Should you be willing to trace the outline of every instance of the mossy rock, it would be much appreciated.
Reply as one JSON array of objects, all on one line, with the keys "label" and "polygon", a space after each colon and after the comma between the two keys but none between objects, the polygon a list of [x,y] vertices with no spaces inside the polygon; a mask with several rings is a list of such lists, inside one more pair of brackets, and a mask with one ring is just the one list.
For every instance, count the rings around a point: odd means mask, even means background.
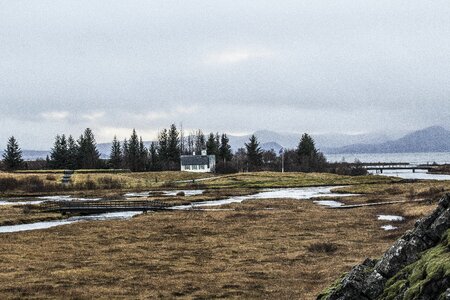
[{"label": "mossy rock", "polygon": [[450,231],[448,229],[441,242],[436,246],[422,253],[420,259],[414,263],[407,266],[387,282],[384,292],[380,299],[386,300],[403,299],[407,300],[412,299],[438,299],[445,293],[450,283],[450,248],[449,241]]}]

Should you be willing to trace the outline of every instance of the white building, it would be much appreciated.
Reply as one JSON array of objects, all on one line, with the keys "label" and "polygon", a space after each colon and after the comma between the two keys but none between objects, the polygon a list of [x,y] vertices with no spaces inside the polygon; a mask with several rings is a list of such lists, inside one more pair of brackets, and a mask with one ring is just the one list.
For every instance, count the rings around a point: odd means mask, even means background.
[{"label": "white building", "polygon": [[181,171],[198,172],[215,172],[215,164],[216,160],[215,155],[207,155],[205,150],[203,150],[201,155],[195,155],[195,153],[192,155],[182,155],[180,161],[181,159]]}]

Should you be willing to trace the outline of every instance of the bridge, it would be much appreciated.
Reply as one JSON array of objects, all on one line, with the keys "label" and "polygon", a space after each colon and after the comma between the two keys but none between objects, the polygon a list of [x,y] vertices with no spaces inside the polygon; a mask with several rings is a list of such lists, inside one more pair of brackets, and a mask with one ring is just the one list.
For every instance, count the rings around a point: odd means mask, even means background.
[{"label": "bridge", "polygon": [[[413,174],[417,170],[424,170],[429,171],[435,168],[439,167],[440,166],[435,164],[431,165],[417,164],[413,164],[401,162],[393,162],[389,163],[383,162],[378,162],[376,163],[360,163],[359,166],[361,166],[367,170],[375,170],[376,172],[383,173],[384,170],[412,170]],[[359,164],[354,164],[355,166]]]},{"label": "bridge", "polygon": [[113,200],[107,201],[72,201],[50,202],[43,203],[39,208],[41,211],[48,212],[59,212],[63,214],[90,214],[114,212],[129,211],[144,211],[142,212],[153,211],[166,210],[172,205],[158,201],[135,201]]}]

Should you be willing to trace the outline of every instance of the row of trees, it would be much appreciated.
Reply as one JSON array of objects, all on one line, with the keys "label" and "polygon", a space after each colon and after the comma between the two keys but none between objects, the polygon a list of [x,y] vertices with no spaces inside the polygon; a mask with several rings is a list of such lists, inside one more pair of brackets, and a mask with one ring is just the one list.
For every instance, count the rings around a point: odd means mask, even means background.
[{"label": "row of trees", "polygon": [[237,171],[258,171],[262,170],[273,171],[277,171],[281,169],[283,164],[286,171],[293,171],[312,172],[325,171],[327,168],[327,163],[324,155],[316,149],[314,141],[308,134],[304,134],[301,139],[297,148],[298,149],[288,150],[282,149],[279,154],[279,155],[273,150],[266,151],[262,150],[256,136],[252,135],[243,149],[238,149],[233,160],[234,166]]},{"label": "row of trees", "polygon": [[47,167],[54,169],[91,169],[100,168],[104,166],[103,162],[100,159],[100,154],[98,150],[94,135],[91,129],[87,128],[76,142],[70,134],[67,138],[64,134],[56,136],[53,148],[51,150],[50,157],[47,157]]},{"label": "row of trees", "polygon": [[125,168],[134,171],[144,171],[148,170],[152,171],[163,170],[179,170],[180,166],[180,156],[194,153],[200,154],[202,150],[206,150],[208,155],[215,155],[218,161],[225,163],[229,162],[232,157],[232,153],[228,138],[225,134],[210,133],[207,140],[201,129],[186,138],[183,137],[182,130],[178,130],[174,123],[168,129],[164,129],[159,133],[157,141],[150,143],[147,148],[143,142],[141,137],[139,137],[134,129],[130,138],[120,142],[115,136],[112,142],[109,163],[111,168]]},{"label": "row of trees", "polygon": [[[121,142],[115,136],[113,140],[109,160],[101,159],[92,129],[87,128],[77,141],[71,136],[57,135],[49,157],[47,157],[47,167],[55,169],[91,169],[100,168],[129,169],[134,172],[143,171],[180,170],[180,156],[194,153],[199,154],[202,150],[206,150],[207,154],[216,156],[216,171],[220,173],[227,173],[243,171],[280,171],[282,164],[287,172],[299,171],[306,172],[341,172],[342,166],[328,164],[324,156],[316,147],[313,138],[307,134],[303,135],[296,149],[283,150],[276,154],[274,150],[266,151],[261,148],[256,136],[252,135],[244,148],[239,149],[233,154],[227,134],[211,133],[206,137],[200,129],[184,137],[182,130],[178,130],[173,123],[168,129],[164,129],[159,133],[157,141],[146,145],[134,129],[129,138]],[[7,170],[21,169],[24,165],[20,148],[15,138],[11,136],[3,155],[3,164]]]}]

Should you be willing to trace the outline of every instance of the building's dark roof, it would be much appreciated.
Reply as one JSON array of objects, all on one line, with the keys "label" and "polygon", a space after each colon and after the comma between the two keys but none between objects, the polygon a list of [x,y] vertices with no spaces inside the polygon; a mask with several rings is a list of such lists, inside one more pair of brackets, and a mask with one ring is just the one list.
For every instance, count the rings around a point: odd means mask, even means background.
[{"label": "building's dark roof", "polygon": [[209,157],[206,155],[184,155],[182,156],[181,157],[181,164],[184,165],[209,165]]}]

